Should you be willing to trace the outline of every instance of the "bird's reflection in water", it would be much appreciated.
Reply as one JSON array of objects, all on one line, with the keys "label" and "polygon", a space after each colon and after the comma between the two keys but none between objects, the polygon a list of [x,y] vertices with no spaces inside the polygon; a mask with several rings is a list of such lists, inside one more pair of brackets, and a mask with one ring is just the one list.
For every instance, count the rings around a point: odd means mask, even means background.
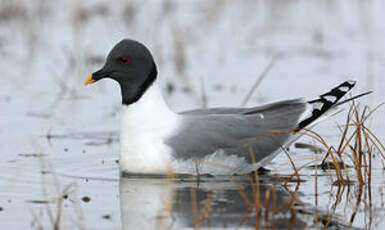
[{"label": "bird's reflection in water", "polygon": [[[155,178],[141,178],[132,176],[120,178],[120,196],[122,225],[124,229],[179,229],[184,227],[193,228],[253,228],[260,227],[264,228],[285,229],[291,228],[296,229],[306,227],[307,218],[290,209],[292,198],[279,183],[272,187],[273,178],[264,176],[259,182],[259,192],[255,191],[256,185],[246,177],[223,178],[219,177],[211,178],[202,178],[198,184],[196,178],[183,180]],[[259,201],[261,208],[260,215],[257,215],[255,202],[257,193],[260,197]]]}]

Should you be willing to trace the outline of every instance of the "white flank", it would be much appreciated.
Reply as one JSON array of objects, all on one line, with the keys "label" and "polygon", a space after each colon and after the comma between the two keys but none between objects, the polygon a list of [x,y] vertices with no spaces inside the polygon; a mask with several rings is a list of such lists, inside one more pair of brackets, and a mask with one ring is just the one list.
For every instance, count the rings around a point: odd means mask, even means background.
[{"label": "white flank", "polygon": [[160,88],[156,82],[154,83],[137,102],[127,106],[123,104],[122,113],[122,117],[120,141],[120,169],[125,172],[155,174],[165,174],[172,170],[171,166],[172,156],[172,150],[164,143],[165,139],[173,134],[178,126],[179,122],[179,115],[171,111],[163,99]]},{"label": "white flank", "polygon": [[230,155],[226,154],[223,150],[219,149],[213,153],[208,155],[201,159],[196,158],[192,157],[188,159],[184,160],[173,160],[173,167],[174,173],[183,174],[200,175],[204,174],[219,175],[232,175],[236,173],[242,174],[250,172],[249,168],[250,164],[246,161],[245,157],[241,157],[236,155]]}]

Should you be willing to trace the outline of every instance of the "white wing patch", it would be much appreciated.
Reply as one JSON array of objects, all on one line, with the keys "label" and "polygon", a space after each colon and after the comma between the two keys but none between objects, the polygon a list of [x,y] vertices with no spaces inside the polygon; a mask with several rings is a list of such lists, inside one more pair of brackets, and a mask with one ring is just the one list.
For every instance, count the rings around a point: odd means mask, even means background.
[{"label": "white wing patch", "polygon": [[340,90],[344,92],[346,92],[350,90],[351,89],[347,86],[342,86],[338,88]]},{"label": "white wing patch", "polygon": [[335,102],[337,99],[337,97],[333,95],[326,95],[321,98],[324,99],[332,103],[336,103]]},{"label": "white wing patch", "polygon": [[314,109],[321,110],[321,109],[324,104],[323,102],[317,102],[312,104],[313,108]]}]

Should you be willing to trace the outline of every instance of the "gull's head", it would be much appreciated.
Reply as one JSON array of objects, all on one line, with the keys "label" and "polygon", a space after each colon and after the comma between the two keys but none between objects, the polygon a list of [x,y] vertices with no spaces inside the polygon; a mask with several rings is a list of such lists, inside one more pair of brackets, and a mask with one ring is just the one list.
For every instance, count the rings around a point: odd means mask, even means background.
[{"label": "gull's head", "polygon": [[109,78],[118,82],[121,88],[123,104],[131,104],[140,99],[140,98],[151,84],[155,81],[157,74],[156,66],[153,58],[149,50],[143,44],[133,40],[125,39],[116,44],[108,55],[106,62],[102,68],[88,76],[84,84],[87,85],[104,78]]}]

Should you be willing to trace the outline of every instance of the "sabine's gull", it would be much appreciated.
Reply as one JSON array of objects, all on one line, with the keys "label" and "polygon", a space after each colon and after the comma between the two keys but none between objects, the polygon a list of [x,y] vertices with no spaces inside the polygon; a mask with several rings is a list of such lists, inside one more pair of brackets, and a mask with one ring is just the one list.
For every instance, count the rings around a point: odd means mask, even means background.
[{"label": "sabine's gull", "polygon": [[[247,173],[270,162],[282,149],[287,147],[301,136],[297,131],[305,128],[310,128],[320,121],[335,113],[339,105],[343,103],[338,101],[355,85],[355,81],[346,81],[314,100],[308,101],[301,99],[287,100],[256,107],[244,108],[222,108],[200,109],[178,113],[171,111],[163,99],[157,78],[157,68],[151,53],[141,42],[126,39],[119,42],[110,52],[103,67],[98,71],[90,74],[85,82],[85,86],[104,78],[109,78],[119,82],[122,98],[122,107],[120,141],[120,167],[121,173],[163,175],[171,172],[179,174],[198,174],[227,175]],[[254,154],[252,158],[251,149]]]}]

